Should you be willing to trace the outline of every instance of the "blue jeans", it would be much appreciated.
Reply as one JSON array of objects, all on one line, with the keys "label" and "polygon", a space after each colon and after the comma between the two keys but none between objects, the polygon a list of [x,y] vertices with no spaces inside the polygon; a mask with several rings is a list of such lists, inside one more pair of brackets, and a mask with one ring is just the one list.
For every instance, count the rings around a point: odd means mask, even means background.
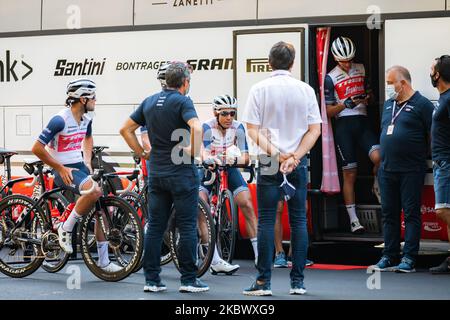
[{"label": "blue jeans", "polygon": [[[283,181],[283,175],[279,172],[273,175],[265,175],[261,173],[263,167],[258,168],[257,187],[258,217],[258,228],[257,232],[258,246],[258,254],[259,252],[257,267],[258,273],[257,280],[266,283],[270,285],[274,246],[274,228],[276,216],[277,205],[281,198],[281,190],[280,185]],[[296,193],[288,202],[289,221],[291,230],[292,268],[290,275],[291,284],[303,284],[304,276],[304,271],[308,246],[308,239],[306,209],[307,183],[307,162],[305,157],[301,163],[292,173],[287,176],[289,182],[296,187]]]},{"label": "blue jeans", "polygon": [[182,283],[192,283],[195,281],[197,272],[196,257],[196,251],[198,239],[197,229],[198,197],[199,180],[197,170],[186,170],[186,174],[166,177],[161,177],[149,176],[148,207],[149,207],[147,221],[145,228],[144,257],[144,264],[143,264],[146,281],[157,283],[161,282],[160,273],[161,271],[160,262],[162,239],[167,227],[168,220],[170,216],[172,205],[175,207],[176,215],[176,221],[180,234],[178,256]]},{"label": "blue jeans", "polygon": [[404,256],[409,258],[415,261],[418,255],[421,232],[421,198],[425,175],[425,171],[415,172],[388,172],[380,168],[378,172],[378,178],[382,201],[383,230],[385,246],[383,254],[395,260],[400,256],[400,240],[401,224],[400,226],[401,210],[403,209],[404,213],[405,231],[405,243],[403,251]]}]

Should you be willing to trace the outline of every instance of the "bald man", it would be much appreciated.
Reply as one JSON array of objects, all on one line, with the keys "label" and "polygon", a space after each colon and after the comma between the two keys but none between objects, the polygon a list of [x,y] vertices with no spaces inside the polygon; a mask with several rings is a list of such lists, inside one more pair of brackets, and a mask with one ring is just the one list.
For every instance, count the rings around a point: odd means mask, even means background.
[{"label": "bald man", "polygon": [[[386,73],[386,101],[383,108],[380,139],[381,153],[381,164],[378,174],[382,203],[383,230],[385,246],[381,260],[373,267],[376,271],[414,272],[419,246],[421,231],[421,195],[427,166],[426,161],[429,148],[429,137],[434,107],[432,103],[412,88],[410,72],[405,68],[400,66],[395,66],[388,69]],[[405,230],[405,243],[402,257],[399,264],[400,254],[400,216],[402,208],[404,212]]]}]

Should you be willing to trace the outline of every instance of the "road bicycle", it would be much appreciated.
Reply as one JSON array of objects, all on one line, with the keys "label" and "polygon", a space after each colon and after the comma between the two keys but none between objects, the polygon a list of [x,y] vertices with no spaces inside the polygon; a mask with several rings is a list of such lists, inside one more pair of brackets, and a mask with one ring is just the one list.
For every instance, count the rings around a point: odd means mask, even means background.
[{"label": "road bicycle", "polygon": [[[103,191],[103,195],[99,198],[94,207],[80,222],[80,242],[81,254],[89,270],[100,279],[107,281],[119,281],[131,274],[141,258],[143,247],[143,232],[141,221],[133,207],[120,197],[109,195]],[[55,188],[42,193],[37,200],[23,195],[10,195],[0,201],[0,272],[12,277],[25,277],[36,271],[42,264],[45,258],[52,259],[59,256],[62,250],[59,245],[55,222],[52,218],[50,209],[46,210],[41,209],[48,204],[51,195],[61,192],[63,188]],[[108,243],[109,249],[113,254],[113,259],[123,268],[116,272],[108,272],[99,267],[96,262],[98,255],[91,241],[95,237],[93,225],[98,222],[98,232],[102,233]],[[40,161],[27,162],[29,168],[37,168],[39,177],[42,177],[44,164]],[[103,187],[105,182],[103,170],[98,170],[91,178]],[[80,192],[85,194],[93,191],[95,184],[90,190]],[[13,212],[18,212],[19,216],[14,220]]]}]

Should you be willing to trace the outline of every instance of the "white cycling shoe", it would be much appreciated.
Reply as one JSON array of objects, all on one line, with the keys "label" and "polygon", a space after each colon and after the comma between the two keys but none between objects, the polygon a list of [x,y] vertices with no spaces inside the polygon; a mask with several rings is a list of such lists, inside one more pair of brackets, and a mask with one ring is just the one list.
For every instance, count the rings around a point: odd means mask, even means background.
[{"label": "white cycling shoe", "polygon": [[58,227],[57,231],[58,233],[58,240],[59,244],[63,251],[67,253],[68,254],[72,254],[73,252],[72,243],[71,245],[72,239],[72,233],[66,231],[62,229],[63,224],[60,224]]},{"label": "white cycling shoe", "polygon": [[117,272],[122,270],[123,268],[112,262],[109,263],[109,264],[104,267],[101,267],[102,270],[106,272],[111,273]]},{"label": "white cycling shoe", "polygon": [[351,222],[351,232],[355,234],[361,234],[365,232],[365,228],[362,226],[358,220]]},{"label": "white cycling shoe", "polygon": [[231,275],[239,269],[241,267],[238,265],[232,265],[222,259],[221,259],[215,264],[211,264],[210,268],[210,272],[214,275],[216,275],[220,273],[223,273],[227,275]]}]

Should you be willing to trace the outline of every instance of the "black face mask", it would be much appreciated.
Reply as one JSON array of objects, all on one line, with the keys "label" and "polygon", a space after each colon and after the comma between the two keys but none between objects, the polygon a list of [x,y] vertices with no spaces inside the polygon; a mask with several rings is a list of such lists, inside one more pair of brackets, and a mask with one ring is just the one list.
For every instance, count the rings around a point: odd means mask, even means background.
[{"label": "black face mask", "polygon": [[431,82],[432,86],[436,88],[439,80],[440,76],[436,79],[434,79],[434,78],[436,74],[435,72],[434,74],[430,75]]}]

